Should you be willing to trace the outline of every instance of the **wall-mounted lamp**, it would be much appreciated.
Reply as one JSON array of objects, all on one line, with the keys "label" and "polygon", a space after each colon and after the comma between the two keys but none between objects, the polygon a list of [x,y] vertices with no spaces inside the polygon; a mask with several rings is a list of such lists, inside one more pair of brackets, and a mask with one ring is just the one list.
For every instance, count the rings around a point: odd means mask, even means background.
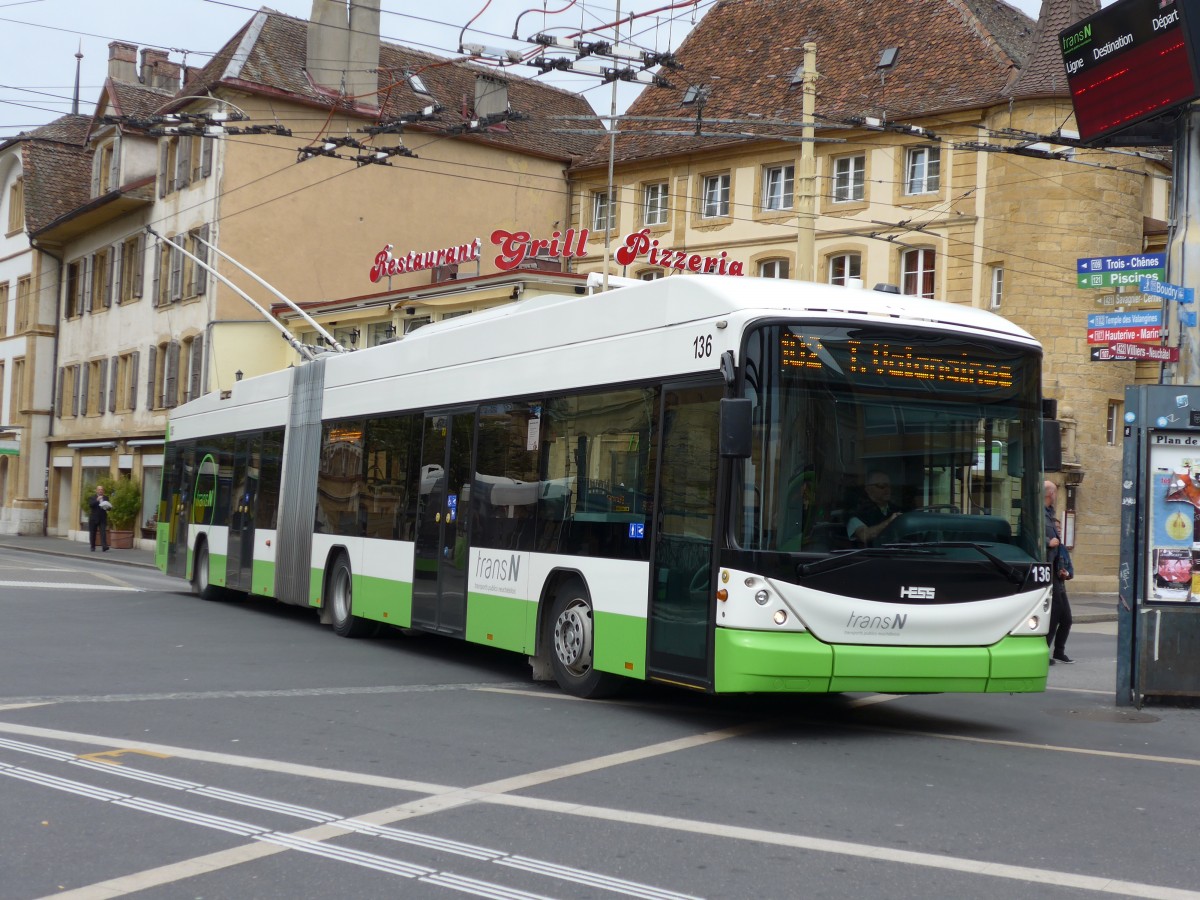
[{"label": "wall-mounted lamp", "polygon": [[385,337],[392,337],[396,336],[397,332],[397,328],[395,324],[388,324],[385,330]]},{"label": "wall-mounted lamp", "polygon": [[244,374],[240,369],[235,372],[235,380],[240,382],[243,378]]},{"label": "wall-mounted lamp", "polygon": [[404,311],[406,315],[410,316],[414,315],[416,311],[415,307],[405,307]]},{"label": "wall-mounted lamp", "polygon": [[523,292],[523,287],[520,285],[518,285],[513,287],[510,297],[510,300],[514,301],[518,300],[521,296]]},{"label": "wall-mounted lamp", "polygon": [[349,341],[353,344],[357,344],[360,336],[360,330],[357,328],[355,328],[350,331],[349,336]]}]

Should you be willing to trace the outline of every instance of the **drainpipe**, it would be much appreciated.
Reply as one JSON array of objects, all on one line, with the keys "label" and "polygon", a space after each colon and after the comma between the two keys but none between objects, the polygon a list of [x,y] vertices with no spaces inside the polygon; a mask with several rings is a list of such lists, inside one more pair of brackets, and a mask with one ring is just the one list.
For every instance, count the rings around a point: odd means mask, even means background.
[{"label": "drainpipe", "polygon": [[55,260],[58,264],[58,274],[56,290],[55,316],[53,338],[53,356],[50,405],[50,413],[48,421],[46,447],[47,459],[44,480],[44,503],[42,536],[48,536],[49,492],[49,473],[50,469],[49,438],[54,435],[55,401],[57,394],[58,358],[61,315],[63,276],[65,266],[64,257],[58,256],[48,250],[38,242],[36,238],[30,237],[30,243],[33,248]]}]

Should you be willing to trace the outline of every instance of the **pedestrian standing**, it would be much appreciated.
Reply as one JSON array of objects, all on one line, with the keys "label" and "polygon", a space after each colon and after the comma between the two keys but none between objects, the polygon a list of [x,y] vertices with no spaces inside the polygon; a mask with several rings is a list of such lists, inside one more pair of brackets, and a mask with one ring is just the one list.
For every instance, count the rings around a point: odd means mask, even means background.
[{"label": "pedestrian standing", "polygon": [[1044,486],[1047,559],[1050,565],[1052,588],[1052,602],[1047,643],[1052,649],[1050,664],[1060,663],[1069,664],[1074,661],[1066,655],[1065,647],[1072,625],[1072,615],[1065,585],[1073,576],[1073,565],[1068,551],[1061,538],[1061,534],[1055,512],[1057,488],[1053,482],[1045,481]]},{"label": "pedestrian standing", "polygon": [[90,550],[95,553],[97,542],[97,536],[99,535],[103,553],[109,551],[107,524],[108,510],[112,508],[112,504],[105,495],[105,491],[103,485],[96,485],[95,494],[88,500],[89,510],[88,522]]}]

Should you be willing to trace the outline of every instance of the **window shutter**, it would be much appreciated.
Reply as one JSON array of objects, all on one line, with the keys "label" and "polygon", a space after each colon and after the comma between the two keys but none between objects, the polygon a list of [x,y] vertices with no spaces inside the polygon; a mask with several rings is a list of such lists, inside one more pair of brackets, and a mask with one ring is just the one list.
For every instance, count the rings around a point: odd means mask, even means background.
[{"label": "window shutter", "polygon": [[76,373],[73,403],[73,415],[87,414],[87,404],[89,381],[89,365],[83,364],[75,367]]},{"label": "window shutter", "polygon": [[143,295],[143,287],[146,241],[146,235],[144,232],[138,235],[136,247],[135,259],[132,273],[133,277],[133,286],[132,297],[139,298]]},{"label": "window shutter", "polygon": [[55,413],[60,419],[63,414],[63,404],[65,384],[65,375],[66,371],[65,367],[59,367],[55,406]]},{"label": "window shutter", "polygon": [[154,255],[154,270],[152,286],[152,300],[155,306],[160,305],[162,266],[162,249],[164,245],[160,244],[158,251]]},{"label": "window shutter", "polygon": [[159,179],[159,187],[158,196],[162,199],[169,191],[168,179],[172,177],[173,173],[168,172],[169,147],[170,139],[167,139],[160,142]]},{"label": "window shutter", "polygon": [[100,186],[100,172],[102,157],[102,153],[95,151],[93,157],[93,162],[90,187],[90,195],[93,199],[99,196]]},{"label": "window shutter", "polygon": [[107,255],[108,261],[104,290],[101,300],[103,308],[107,309],[111,308],[112,302],[115,273],[115,269],[116,251],[114,246]]},{"label": "window shutter", "polygon": [[131,360],[128,375],[129,393],[130,391],[128,407],[131,411],[137,408],[137,393],[140,352],[135,350],[131,355]]},{"label": "window shutter", "polygon": [[111,153],[109,165],[108,182],[110,190],[117,190],[120,186],[119,180],[120,160],[120,139],[119,135],[113,141],[111,148]]},{"label": "window shutter", "polygon": [[156,391],[155,379],[156,377],[157,347],[152,345],[149,349],[148,362],[147,399],[146,409],[153,410]]},{"label": "window shutter", "polygon": [[178,235],[170,240],[170,279],[169,286],[170,290],[169,301],[178,302],[182,297],[183,286],[182,282],[184,257],[179,247],[185,239],[185,235]]},{"label": "window shutter", "polygon": [[97,372],[98,378],[97,391],[98,395],[97,412],[98,415],[103,415],[107,407],[107,392],[106,392],[108,377],[108,359],[100,360]]},{"label": "window shutter", "polygon": [[213,154],[215,145],[215,139],[209,138],[201,138],[200,143],[201,148],[200,153],[201,160],[200,165],[201,177],[207,178],[211,175]]},{"label": "window shutter", "polygon": [[178,379],[180,355],[180,344],[176,341],[171,341],[167,348],[164,400],[163,407],[174,408],[178,403]]},{"label": "window shutter", "polygon": [[113,355],[109,361],[109,386],[108,411],[115,413],[117,409],[117,398],[119,382],[119,358]]},{"label": "window shutter", "polygon": [[190,183],[191,149],[192,141],[190,137],[180,137],[177,141],[176,172],[175,179],[175,185],[177,189],[182,189]]},{"label": "window shutter", "polygon": [[[207,280],[207,271],[202,265],[196,264],[194,268],[194,295],[201,295],[205,293]],[[207,265],[208,259],[208,248],[204,243],[194,244],[196,256]],[[200,241],[208,242],[209,227],[206,223],[199,231]]]},{"label": "window shutter", "polygon": [[90,313],[92,310],[92,281],[94,262],[94,255],[89,255],[85,260],[83,268],[83,310]]},{"label": "window shutter", "polygon": [[114,302],[119,306],[122,301],[123,252],[124,248],[123,242],[118,242],[113,245],[111,253],[111,270],[110,279],[111,289],[110,294]]},{"label": "window shutter", "polygon": [[190,381],[188,399],[194,400],[201,396],[203,351],[204,339],[203,334],[197,334],[193,341],[191,350],[190,371]]}]

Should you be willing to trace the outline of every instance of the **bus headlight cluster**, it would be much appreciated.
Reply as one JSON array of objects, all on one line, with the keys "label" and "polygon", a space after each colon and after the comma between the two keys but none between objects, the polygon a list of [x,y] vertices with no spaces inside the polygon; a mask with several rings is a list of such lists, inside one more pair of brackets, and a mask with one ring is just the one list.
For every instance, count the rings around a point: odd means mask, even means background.
[{"label": "bus headlight cluster", "polygon": [[773,618],[774,623],[781,626],[786,623],[788,616],[786,610],[780,609],[774,613]]},{"label": "bus headlight cluster", "polygon": [[1043,612],[1049,612],[1051,605],[1051,595],[1048,593],[1043,602],[1042,606]]},{"label": "bus headlight cluster", "polygon": [[1027,624],[1028,628],[1032,631],[1036,631],[1040,624],[1040,619],[1037,615],[1033,615],[1027,620]]}]

